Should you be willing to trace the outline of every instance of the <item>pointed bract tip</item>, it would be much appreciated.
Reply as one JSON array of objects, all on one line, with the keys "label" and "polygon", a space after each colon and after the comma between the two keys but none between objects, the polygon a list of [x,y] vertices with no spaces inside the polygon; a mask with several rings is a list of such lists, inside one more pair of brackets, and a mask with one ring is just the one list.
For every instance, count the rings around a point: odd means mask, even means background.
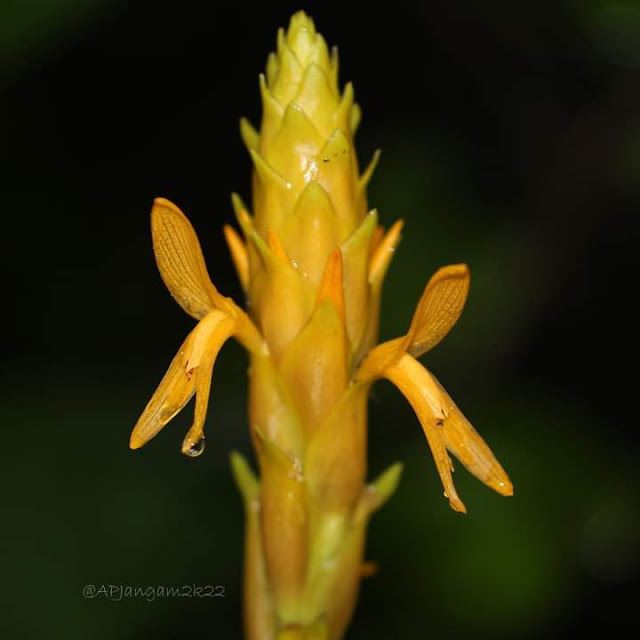
[{"label": "pointed bract tip", "polygon": [[230,454],[230,464],[233,478],[242,495],[245,500],[251,499],[257,495],[259,491],[259,481],[254,473],[245,457],[237,451],[233,450]]},{"label": "pointed bract tip", "polygon": [[251,150],[255,150],[258,148],[260,139],[259,134],[246,117],[242,117],[240,120],[240,131],[241,137],[247,149]]},{"label": "pointed bract tip", "polygon": [[381,501],[381,504],[385,502],[391,497],[398,487],[403,471],[403,464],[400,462],[396,462],[379,475],[372,484]]},{"label": "pointed bract tip", "polygon": [[309,31],[311,35],[315,35],[316,31],[313,19],[303,10],[299,10],[291,16],[287,35],[290,36],[296,32],[303,29]]},{"label": "pointed bract tip", "polygon": [[225,224],[223,227],[223,233],[226,241],[237,273],[242,286],[245,291],[248,289],[250,276],[248,255],[246,245],[235,230],[231,225]]},{"label": "pointed bract tip", "polygon": [[384,276],[392,258],[395,250],[400,240],[400,235],[404,225],[404,219],[398,219],[384,236],[376,248],[371,257],[369,265],[369,276],[370,282],[381,281]]},{"label": "pointed bract tip", "polygon": [[290,261],[282,242],[280,238],[276,232],[270,227],[267,232],[267,243],[273,255],[278,259],[286,264],[290,264]]},{"label": "pointed bract tip", "polygon": [[320,305],[323,301],[327,300],[331,301],[344,321],[345,315],[344,291],[343,284],[342,253],[340,248],[335,248],[331,253],[327,261],[321,283],[318,290],[317,305]]}]

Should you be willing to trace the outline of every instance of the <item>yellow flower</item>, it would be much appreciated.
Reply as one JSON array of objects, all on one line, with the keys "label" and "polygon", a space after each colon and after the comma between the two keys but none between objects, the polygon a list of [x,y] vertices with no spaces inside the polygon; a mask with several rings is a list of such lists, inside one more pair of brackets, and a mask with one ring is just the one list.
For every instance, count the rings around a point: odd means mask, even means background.
[{"label": "yellow flower", "polygon": [[366,190],[379,153],[361,175],[352,141],[361,116],[350,83],[339,93],[337,51],[331,53],[309,18],[301,12],[293,16],[288,31],[278,32],[277,52],[268,58],[266,74],[259,79],[264,113],[259,133],[244,119],[240,131],[254,164],[253,215],[235,194],[232,200],[243,238],[230,225],[223,228],[234,265],[250,305],[250,316],[218,291],[209,278],[196,234],[183,213],[166,199],[156,199],[151,213],[154,252],[162,278],[175,299],[198,323],[185,340],[131,434],[131,448],[141,448],[196,395],[194,420],[181,448],[190,457],[201,454],[204,444],[203,429],[215,359],[224,342],[233,335],[249,352],[249,424],[260,472],[258,479],[240,454],[232,453],[232,470],[243,497],[246,512],[244,596],[245,632],[250,640],[297,638],[341,639],[354,610],[361,576],[371,573],[363,558],[367,525],[372,513],[390,497],[399,481],[402,466],[396,463],[371,483],[366,482],[367,395],[375,380],[386,377],[405,395],[419,418],[453,510],[466,512],[452,482],[450,452],[483,482],[503,495],[512,495],[512,483],[489,449],[434,377],[416,359],[439,343],[458,320],[469,290],[468,266],[456,265],[440,268],[427,284],[406,335],[376,346],[383,279],[400,238],[401,220],[384,233],[375,210],[368,212]]},{"label": "yellow flower", "polygon": [[453,467],[447,451],[451,452],[472,474],[502,495],[509,496],[513,494],[513,487],[508,477],[485,443],[432,374],[415,359],[438,344],[458,320],[466,300],[469,287],[469,271],[466,264],[443,267],[437,271],[427,285],[415,311],[410,328],[404,337],[380,344],[370,352],[357,373],[356,379],[362,383],[385,377],[397,386],[410,403],[417,415],[432,452],[445,492],[453,509],[460,512],[466,512],[466,508],[458,496],[451,477]]},{"label": "yellow flower", "polygon": [[130,447],[137,450],[152,438],[196,395],[194,422],[183,442],[182,452],[193,457],[201,454],[204,448],[203,427],[207,409],[213,368],[219,351],[229,337],[234,336],[250,351],[267,352],[266,346],[249,318],[231,299],[221,296],[209,278],[198,239],[189,221],[177,207],[163,198],[157,198],[152,209],[151,222],[154,252],[161,276],[171,294],[182,308],[199,322],[182,344],[160,384],[138,421],[131,435]]}]

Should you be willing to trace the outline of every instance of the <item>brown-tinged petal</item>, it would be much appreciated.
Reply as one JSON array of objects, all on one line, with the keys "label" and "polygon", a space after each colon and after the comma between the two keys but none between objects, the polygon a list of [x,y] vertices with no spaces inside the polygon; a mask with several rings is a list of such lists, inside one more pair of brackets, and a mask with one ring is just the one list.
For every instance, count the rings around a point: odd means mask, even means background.
[{"label": "brown-tinged petal", "polygon": [[210,280],[197,236],[191,224],[179,208],[165,198],[157,198],[154,202],[151,215],[153,246],[157,264],[163,281],[178,304],[190,315],[196,319],[201,319],[209,312],[220,305],[220,295]]}]

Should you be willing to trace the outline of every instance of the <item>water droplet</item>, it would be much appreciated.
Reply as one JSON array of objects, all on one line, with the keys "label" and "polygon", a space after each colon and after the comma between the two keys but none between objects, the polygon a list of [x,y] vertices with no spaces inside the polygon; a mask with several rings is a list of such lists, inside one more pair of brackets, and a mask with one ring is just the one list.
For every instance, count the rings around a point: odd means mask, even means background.
[{"label": "water droplet", "polygon": [[201,455],[204,451],[205,447],[205,438],[203,435],[199,440],[190,446],[185,452],[186,455],[190,457],[197,457]]}]

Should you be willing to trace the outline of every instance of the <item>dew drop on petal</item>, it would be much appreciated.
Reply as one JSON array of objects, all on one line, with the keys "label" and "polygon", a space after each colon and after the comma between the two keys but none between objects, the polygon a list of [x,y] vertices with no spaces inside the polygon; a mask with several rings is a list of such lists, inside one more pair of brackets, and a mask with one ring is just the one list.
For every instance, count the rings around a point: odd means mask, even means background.
[{"label": "dew drop on petal", "polygon": [[193,444],[184,452],[186,456],[194,458],[200,456],[204,452],[205,446],[205,438],[203,435],[198,441]]}]

